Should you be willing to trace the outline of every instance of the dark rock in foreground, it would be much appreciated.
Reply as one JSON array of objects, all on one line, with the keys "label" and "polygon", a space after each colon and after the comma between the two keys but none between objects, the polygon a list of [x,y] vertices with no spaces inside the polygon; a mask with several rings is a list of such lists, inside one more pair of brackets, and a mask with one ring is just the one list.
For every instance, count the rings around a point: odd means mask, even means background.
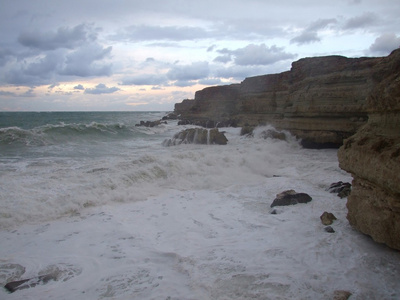
[{"label": "dark rock in foreground", "polygon": [[4,286],[6,290],[12,293],[18,290],[34,287],[39,284],[44,284],[52,280],[56,281],[58,279],[57,278],[56,274],[46,274],[48,275],[44,275],[29,279],[17,280],[19,281],[13,281],[8,283]]},{"label": "dark rock in foreground", "polygon": [[226,145],[228,141],[226,137],[223,132],[219,132],[218,128],[210,129],[211,130],[200,128],[190,128],[192,129],[187,129],[175,134],[173,138],[165,140],[163,143],[164,146],[170,146],[184,144],[201,144],[210,145],[215,144],[222,145]]},{"label": "dark rock in foreground", "polygon": [[276,197],[271,205],[271,207],[278,206],[283,206],[294,205],[300,203],[307,203],[311,201],[312,199],[308,194],[304,193],[298,193],[293,190],[288,190],[276,195]]}]

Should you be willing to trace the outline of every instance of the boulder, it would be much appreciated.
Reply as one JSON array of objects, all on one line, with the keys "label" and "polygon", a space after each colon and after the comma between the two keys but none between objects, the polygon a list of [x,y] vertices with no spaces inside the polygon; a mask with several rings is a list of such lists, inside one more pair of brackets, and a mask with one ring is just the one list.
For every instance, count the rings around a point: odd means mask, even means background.
[{"label": "boulder", "polygon": [[277,194],[270,207],[279,206],[283,206],[294,205],[300,203],[307,203],[311,201],[312,199],[308,194],[304,193],[298,193],[293,190],[287,190],[283,192],[278,194]]},{"label": "boulder", "polygon": [[335,214],[330,213],[325,211],[320,217],[321,221],[323,225],[331,225],[335,219],[336,220],[338,219],[333,215]]},{"label": "boulder", "polygon": [[170,146],[184,144],[198,144],[213,145],[211,144],[226,145],[228,140],[223,132],[220,132],[217,128],[211,129],[195,128],[191,128],[182,131],[174,135],[172,139],[164,140],[163,145],[166,146]]},{"label": "boulder", "polygon": [[325,231],[329,233],[334,233],[335,231],[331,226],[327,226],[324,228],[324,232]]}]

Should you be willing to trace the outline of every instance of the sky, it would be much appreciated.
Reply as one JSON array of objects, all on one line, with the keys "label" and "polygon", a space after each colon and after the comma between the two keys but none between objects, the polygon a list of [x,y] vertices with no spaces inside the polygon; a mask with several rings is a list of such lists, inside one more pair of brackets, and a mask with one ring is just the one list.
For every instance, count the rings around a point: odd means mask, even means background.
[{"label": "sky", "polygon": [[194,92],[208,86],[238,83],[251,76],[278,73],[289,70],[292,62],[305,57],[339,55],[350,57],[373,56],[385,56],[400,46],[400,1],[396,0],[241,0],[194,0],[30,0],[0,0],[0,111],[172,111],[175,103],[194,98]]}]

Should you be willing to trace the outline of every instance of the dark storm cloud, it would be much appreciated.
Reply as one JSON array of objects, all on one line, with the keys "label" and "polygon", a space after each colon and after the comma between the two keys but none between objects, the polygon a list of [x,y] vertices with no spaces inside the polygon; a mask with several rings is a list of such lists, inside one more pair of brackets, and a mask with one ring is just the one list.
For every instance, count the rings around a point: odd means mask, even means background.
[{"label": "dark storm cloud", "polygon": [[19,43],[26,47],[35,48],[42,50],[52,50],[60,48],[65,48],[72,49],[84,42],[95,39],[94,35],[89,33],[85,24],[81,24],[72,28],[66,27],[61,27],[56,31],[51,31],[43,32],[36,30],[32,30],[26,31],[20,34],[18,38]]},{"label": "dark storm cloud", "polygon": [[89,88],[85,89],[85,94],[110,94],[120,90],[119,88],[115,87],[107,87],[105,84],[101,83],[94,88]]},{"label": "dark storm cloud", "polygon": [[192,64],[186,65],[174,65],[167,73],[167,77],[171,80],[184,81],[191,80],[195,80],[202,79],[208,77],[210,71],[208,62],[202,61],[204,62],[193,62]]},{"label": "dark storm cloud", "polygon": [[377,38],[376,38],[375,42],[371,45],[369,49],[371,53],[376,54],[383,55],[387,55],[392,51],[400,47],[400,37],[393,33],[389,33],[381,35]]},{"label": "dark storm cloud", "polygon": [[253,44],[250,44],[245,47],[234,50],[230,50],[226,49],[218,50],[219,53],[224,54],[223,56],[219,56],[214,60],[221,62],[228,62],[233,56],[233,60],[236,65],[245,66],[270,65],[282,60],[293,59],[297,55],[285,52],[283,47],[278,47],[275,45],[269,47],[264,44],[257,45]]},{"label": "dark storm cloud", "polygon": [[337,20],[333,18],[329,18],[331,19],[320,19],[312,23],[306,28],[297,36],[291,39],[290,42],[293,43],[300,45],[312,43],[321,41],[321,39],[318,35],[318,31],[325,28],[329,25],[332,24],[337,23]]},{"label": "dark storm cloud", "polygon": [[112,64],[105,64],[100,61],[107,58],[111,56],[112,47],[110,46],[104,49],[101,45],[94,43],[84,45],[80,48],[70,53],[66,56],[65,65],[63,69],[60,74],[64,75],[84,77],[95,76],[107,76],[111,75],[112,71]]}]

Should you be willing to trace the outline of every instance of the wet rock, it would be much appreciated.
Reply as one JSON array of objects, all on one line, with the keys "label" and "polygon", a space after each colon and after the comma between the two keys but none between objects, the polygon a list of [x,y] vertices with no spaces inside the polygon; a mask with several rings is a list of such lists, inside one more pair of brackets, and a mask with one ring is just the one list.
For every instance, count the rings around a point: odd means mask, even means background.
[{"label": "wet rock", "polygon": [[338,219],[333,215],[335,214],[330,213],[325,211],[320,217],[321,221],[323,225],[331,225],[335,219],[336,220]]},{"label": "wet rock", "polygon": [[166,121],[156,120],[158,121],[140,121],[140,123],[135,125],[136,126],[153,127],[157,126],[161,124],[166,124]]},{"label": "wet rock", "polygon": [[47,283],[51,280],[57,281],[57,274],[46,274],[48,275],[43,275],[33,278],[14,281],[8,283],[4,286],[6,290],[12,293],[18,290],[34,287],[39,284],[43,284]]},{"label": "wet rock", "polygon": [[211,144],[226,145],[228,140],[223,132],[219,132],[218,128],[210,129],[211,130],[200,128],[191,128],[182,131],[174,135],[173,139],[168,139],[163,142],[163,146],[170,146],[184,144],[208,144],[213,145]]},{"label": "wet rock", "polygon": [[334,233],[335,231],[331,226],[327,226],[323,229],[327,232],[330,233]]},{"label": "wet rock", "polygon": [[304,193],[298,193],[293,190],[288,190],[276,195],[276,197],[271,205],[271,207],[278,206],[283,206],[294,205],[300,203],[307,203],[311,201],[312,199],[308,194]]},{"label": "wet rock", "polygon": [[351,184],[347,182],[346,182],[338,181],[340,182],[332,183],[330,186],[327,190],[331,193],[335,193],[341,198],[347,197],[351,192]]},{"label": "wet rock", "polygon": [[262,132],[261,131],[260,137],[264,138],[265,139],[269,138],[274,139],[282,140],[286,141],[286,135],[284,132],[275,130],[273,129],[269,129]]},{"label": "wet rock", "polygon": [[241,129],[240,135],[243,136],[253,136],[254,126],[243,126]]},{"label": "wet rock", "polygon": [[353,294],[348,291],[340,290],[336,290],[334,293],[334,295],[333,300],[345,300],[349,299],[349,297]]}]

